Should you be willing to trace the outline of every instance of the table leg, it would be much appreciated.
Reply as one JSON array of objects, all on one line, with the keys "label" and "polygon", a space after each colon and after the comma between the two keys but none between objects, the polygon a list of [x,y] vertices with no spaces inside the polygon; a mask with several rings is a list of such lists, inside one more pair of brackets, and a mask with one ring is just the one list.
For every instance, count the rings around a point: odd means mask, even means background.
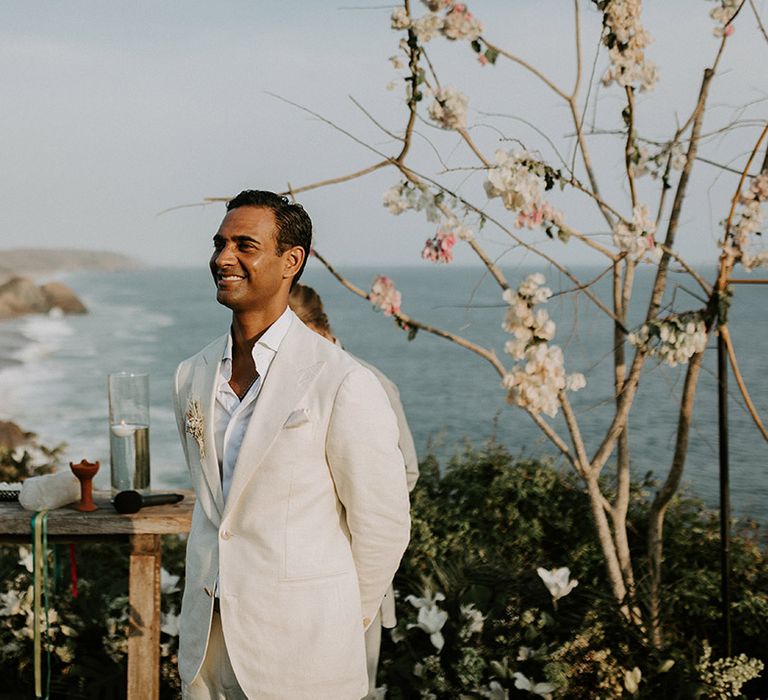
[{"label": "table leg", "polygon": [[130,539],[131,543],[129,586],[128,676],[127,689],[128,700],[159,700],[160,624],[160,587],[161,541],[159,535],[132,535]]}]

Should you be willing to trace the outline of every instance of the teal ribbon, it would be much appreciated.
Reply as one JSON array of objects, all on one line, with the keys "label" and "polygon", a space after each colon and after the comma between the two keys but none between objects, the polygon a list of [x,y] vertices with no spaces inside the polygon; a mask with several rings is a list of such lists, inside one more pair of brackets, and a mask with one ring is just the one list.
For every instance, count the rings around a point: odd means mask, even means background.
[{"label": "teal ribbon", "polygon": [[[50,695],[51,669],[51,652],[49,618],[49,582],[47,558],[48,545],[47,540],[48,535],[47,526],[48,510],[38,512],[32,517],[31,522],[33,549],[33,593],[34,599],[33,612],[35,697],[48,699]],[[41,630],[41,615],[44,610],[44,615],[46,650],[46,689],[44,697],[42,691],[42,653]]]}]

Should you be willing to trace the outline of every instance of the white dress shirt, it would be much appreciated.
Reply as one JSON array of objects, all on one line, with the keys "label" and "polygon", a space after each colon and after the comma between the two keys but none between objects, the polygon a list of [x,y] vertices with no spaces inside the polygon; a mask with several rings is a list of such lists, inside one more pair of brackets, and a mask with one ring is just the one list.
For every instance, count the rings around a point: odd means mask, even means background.
[{"label": "white dress shirt", "polygon": [[215,449],[222,481],[223,498],[226,503],[234,470],[243,439],[254,409],[256,401],[267,375],[271,364],[295,316],[296,315],[287,307],[283,314],[266,330],[253,347],[252,354],[258,376],[241,401],[229,385],[232,374],[232,337],[230,332],[219,368],[214,417]]}]

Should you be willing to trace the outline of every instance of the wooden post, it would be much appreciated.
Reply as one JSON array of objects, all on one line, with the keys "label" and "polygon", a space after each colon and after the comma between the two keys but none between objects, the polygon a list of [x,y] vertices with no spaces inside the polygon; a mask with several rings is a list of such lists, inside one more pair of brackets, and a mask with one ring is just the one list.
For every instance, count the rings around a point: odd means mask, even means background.
[{"label": "wooden post", "polygon": [[128,700],[159,700],[159,659],[160,629],[160,587],[161,543],[159,535],[140,534],[131,536],[129,592],[128,670],[127,689]]}]

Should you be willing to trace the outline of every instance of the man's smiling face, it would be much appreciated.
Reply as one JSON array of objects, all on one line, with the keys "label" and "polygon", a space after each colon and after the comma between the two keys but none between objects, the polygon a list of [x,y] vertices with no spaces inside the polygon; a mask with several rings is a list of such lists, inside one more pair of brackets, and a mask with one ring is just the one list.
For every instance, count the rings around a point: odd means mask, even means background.
[{"label": "man's smiling face", "polygon": [[274,302],[283,284],[284,258],[277,254],[277,227],[274,212],[269,208],[253,206],[242,206],[227,212],[218,231],[213,239],[214,251],[210,261],[210,267],[217,290],[217,301],[235,311],[265,310]]}]

